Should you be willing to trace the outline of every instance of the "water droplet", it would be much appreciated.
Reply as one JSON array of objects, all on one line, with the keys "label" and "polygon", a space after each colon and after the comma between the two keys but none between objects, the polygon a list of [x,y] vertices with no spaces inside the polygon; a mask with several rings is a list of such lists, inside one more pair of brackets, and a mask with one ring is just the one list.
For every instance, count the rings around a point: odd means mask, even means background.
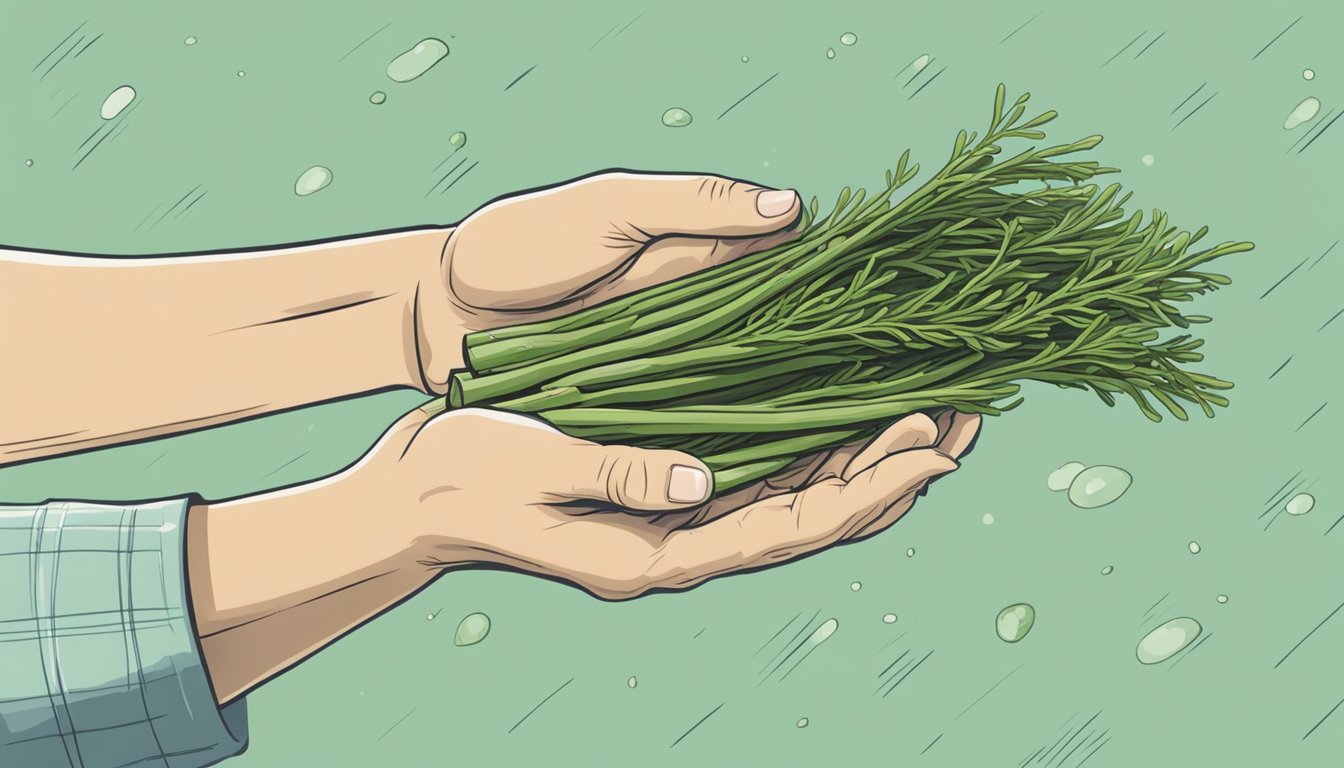
[{"label": "water droplet", "polygon": [[1132,483],[1132,476],[1124,470],[1114,466],[1094,466],[1081,471],[1070,485],[1068,493],[1070,502],[1080,508],[1089,509],[1101,507],[1116,501],[1125,493]]},{"label": "water droplet", "polygon": [[831,637],[838,628],[838,620],[831,618],[820,624],[810,637],[809,640],[814,646],[819,645]]},{"label": "water droplet", "polygon": [[1110,575],[1114,569],[1112,565],[1106,565],[1101,571],[1101,575]]},{"label": "water droplet", "polygon": [[1314,497],[1309,494],[1302,493],[1295,496],[1287,503],[1285,510],[1291,515],[1302,515],[1306,514],[1312,510],[1315,502]]},{"label": "water droplet", "polygon": [[668,127],[684,127],[690,125],[692,121],[692,117],[689,112],[681,108],[673,108],[666,109],[662,116],[662,123]]},{"label": "water droplet", "polygon": [[1304,69],[1302,77],[1306,80],[1310,80],[1314,79],[1315,75],[1314,71],[1311,69]]},{"label": "water droplet", "polygon": [[1216,597],[1216,601],[1221,604],[1224,604],[1228,602],[1228,597],[1224,594],[1220,594]]},{"label": "water droplet", "polygon": [[908,558],[909,557],[913,557],[915,554],[915,549],[913,548],[908,548],[906,553]]},{"label": "water droplet", "polygon": [[1189,551],[1193,554],[1198,554],[1201,550],[1201,546],[1196,542],[1192,540],[1189,544]]},{"label": "water droplet", "polygon": [[1142,163],[1146,166],[1152,166],[1155,160],[1154,156],[1150,154],[1145,154],[1141,159]]},{"label": "water droplet", "polygon": [[855,592],[859,591],[862,587],[861,583],[857,581],[850,584],[851,590]]},{"label": "water droplet", "polygon": [[638,684],[637,678],[635,676],[631,676],[627,682],[628,687],[632,689],[636,688]]},{"label": "water droplet", "polygon": [[1316,97],[1309,97],[1300,102],[1289,115],[1286,119],[1283,125],[1284,129],[1291,130],[1312,119],[1318,113],[1322,103]]},{"label": "water droplet", "polygon": [[1066,491],[1075,478],[1086,468],[1084,464],[1077,462],[1069,462],[1064,464],[1050,474],[1047,479],[1047,488],[1052,491]]},{"label": "water droplet", "polygon": [[237,73],[237,77],[242,78],[246,76],[246,75],[245,71],[241,70],[240,69]]},{"label": "water droplet", "polygon": [[847,32],[841,35],[840,40],[841,43],[846,46],[851,46],[856,44],[857,40],[857,36],[851,32]]},{"label": "water droplet", "polygon": [[917,73],[921,71],[930,63],[931,59],[930,55],[924,54],[914,60],[910,66],[914,73]]},{"label": "water droplet", "polygon": [[300,196],[306,196],[321,190],[330,184],[333,178],[332,172],[324,166],[318,165],[305,170],[295,182],[295,193]]},{"label": "water droplet", "polygon": [[882,619],[884,623],[889,624],[895,623],[897,620],[896,614],[890,613],[886,613]]},{"label": "water droplet", "polygon": [[409,82],[421,76],[449,54],[449,49],[446,43],[436,38],[429,38],[422,41],[409,50],[396,57],[388,64],[386,72],[389,79],[399,83]]},{"label": "water droplet", "polygon": [[1139,641],[1136,651],[1136,656],[1141,663],[1148,665],[1160,663],[1168,659],[1189,645],[1202,631],[1201,625],[1193,618],[1183,617],[1171,620],[1151,631]]},{"label": "water droplet", "polygon": [[386,95],[383,91],[374,91],[369,98],[370,102],[376,105],[385,103]]},{"label": "water droplet", "polygon": [[24,164],[28,167],[32,167],[33,165],[33,160],[31,159],[27,159]]},{"label": "water droplet", "polygon": [[470,614],[462,619],[457,629],[454,639],[454,644],[460,647],[473,645],[482,641],[488,634],[491,624],[489,617],[481,612]]},{"label": "water droplet", "polygon": [[749,61],[749,57],[745,55],[741,57],[741,62],[744,63],[748,63]]},{"label": "water droplet", "polygon": [[983,525],[992,525],[994,522],[994,516],[990,513],[985,513],[982,518]]},{"label": "water droplet", "polygon": [[999,637],[1006,642],[1013,643],[1017,642],[1024,638],[1032,628],[1035,618],[1035,609],[1029,604],[1021,603],[1005,607],[998,615],[996,622],[996,630]]},{"label": "water droplet", "polygon": [[806,728],[809,723],[809,719],[806,717],[802,717],[797,721],[796,726],[798,728]]},{"label": "water droplet", "polygon": [[189,36],[184,41],[185,45],[190,46],[197,44],[197,38],[194,36]]},{"label": "water droplet", "polygon": [[451,134],[448,139],[449,144],[456,150],[464,147],[467,140],[467,136],[464,132],[458,131]]},{"label": "water droplet", "polygon": [[136,97],[136,92],[130,85],[122,85],[110,93],[105,99],[100,110],[100,117],[105,120],[110,120],[118,116]]},{"label": "water droplet", "polygon": [[828,48],[826,52],[826,58],[831,59],[835,59],[835,50],[832,48]]}]

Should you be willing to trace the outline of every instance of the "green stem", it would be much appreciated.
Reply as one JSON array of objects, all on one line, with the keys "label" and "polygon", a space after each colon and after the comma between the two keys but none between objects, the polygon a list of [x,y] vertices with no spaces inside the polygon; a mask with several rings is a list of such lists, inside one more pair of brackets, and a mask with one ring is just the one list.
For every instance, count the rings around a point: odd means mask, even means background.
[{"label": "green stem", "polygon": [[714,492],[716,496],[769,477],[792,465],[797,458],[789,457],[764,460],[748,464],[730,467],[714,471]]},{"label": "green stem", "polygon": [[700,458],[712,469],[736,465],[752,463],[769,459],[786,457],[792,460],[825,449],[849,443],[870,433],[871,430],[844,429],[827,431],[798,435],[778,440],[756,444],[746,447]]}]

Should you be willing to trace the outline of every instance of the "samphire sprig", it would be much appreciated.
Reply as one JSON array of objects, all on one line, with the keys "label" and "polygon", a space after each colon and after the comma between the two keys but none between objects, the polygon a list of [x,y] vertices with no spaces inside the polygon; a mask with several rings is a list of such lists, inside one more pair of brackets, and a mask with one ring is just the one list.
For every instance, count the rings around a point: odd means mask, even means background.
[{"label": "samphire sprig", "polygon": [[905,197],[895,196],[920,173],[905,151],[877,194],[845,188],[828,214],[821,217],[816,199],[804,210],[796,240],[719,267],[552,320],[473,334],[466,339],[468,370],[454,375],[445,407],[486,406],[534,415],[577,437],[695,451],[714,471],[719,492],[767,476],[807,453],[864,438],[900,416],[949,408],[997,416],[1020,403],[1018,382],[1030,380],[1092,391],[1109,406],[1125,396],[1153,421],[1163,418],[1155,405],[1184,420],[1190,404],[1212,417],[1230,383],[1185,368],[1202,360],[1201,341],[1186,331],[1210,318],[1183,312],[1183,304],[1230,281],[1203,269],[1210,261],[1254,247],[1234,241],[1196,250],[1207,230],[1179,231],[1162,211],[1125,213],[1129,196],[1115,183],[1103,187],[1092,180],[1117,169],[1070,157],[1098,146],[1100,135],[1003,157],[1002,143],[1011,140],[1041,141],[1053,110],[1025,120],[1026,93],[1008,107],[1000,84],[985,135],[959,131],[947,163]]}]

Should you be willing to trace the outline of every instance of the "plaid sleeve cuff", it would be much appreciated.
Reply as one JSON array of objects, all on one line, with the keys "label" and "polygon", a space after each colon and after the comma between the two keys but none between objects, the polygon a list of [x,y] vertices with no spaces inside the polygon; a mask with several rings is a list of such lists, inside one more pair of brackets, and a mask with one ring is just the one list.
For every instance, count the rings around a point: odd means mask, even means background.
[{"label": "plaid sleeve cuff", "polygon": [[243,752],[247,741],[245,701],[218,708],[204,665],[190,610],[184,555],[187,499],[122,506],[56,502],[37,507],[0,507],[0,765],[87,768],[193,768],[209,765]]}]

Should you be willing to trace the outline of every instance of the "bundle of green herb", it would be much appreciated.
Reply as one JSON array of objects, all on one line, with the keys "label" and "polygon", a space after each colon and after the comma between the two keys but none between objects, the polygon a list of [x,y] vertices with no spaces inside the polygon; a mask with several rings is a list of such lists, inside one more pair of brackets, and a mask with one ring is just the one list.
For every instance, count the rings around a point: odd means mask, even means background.
[{"label": "bundle of green herb", "polygon": [[1199,268],[1220,256],[1251,250],[1251,243],[1227,243],[1192,252],[1207,230],[1180,232],[1156,209],[1145,224],[1141,212],[1126,218],[1119,186],[1084,183],[1114,169],[1061,157],[1098,146],[1101,136],[998,158],[1005,139],[1041,140],[1054,111],[1023,121],[1028,94],[1005,109],[1005,88],[999,85],[987,134],[959,132],[948,164],[895,205],[892,195],[919,173],[904,153],[876,197],[844,189],[830,215],[819,219],[815,199],[803,216],[801,237],[785,245],[554,320],[471,334],[466,341],[469,371],[454,375],[446,407],[482,406],[531,414],[578,438],[687,450],[714,469],[719,492],[768,476],[806,454],[870,436],[901,415],[947,409],[996,415],[1019,405],[1017,381],[1032,380],[1093,391],[1108,405],[1127,395],[1153,421],[1162,419],[1149,398],[1185,420],[1184,400],[1212,416],[1227,382],[1180,367],[1202,360],[1201,340],[1184,334],[1161,340],[1161,331],[1209,321],[1206,316],[1184,315],[1176,305],[1230,281]]}]

